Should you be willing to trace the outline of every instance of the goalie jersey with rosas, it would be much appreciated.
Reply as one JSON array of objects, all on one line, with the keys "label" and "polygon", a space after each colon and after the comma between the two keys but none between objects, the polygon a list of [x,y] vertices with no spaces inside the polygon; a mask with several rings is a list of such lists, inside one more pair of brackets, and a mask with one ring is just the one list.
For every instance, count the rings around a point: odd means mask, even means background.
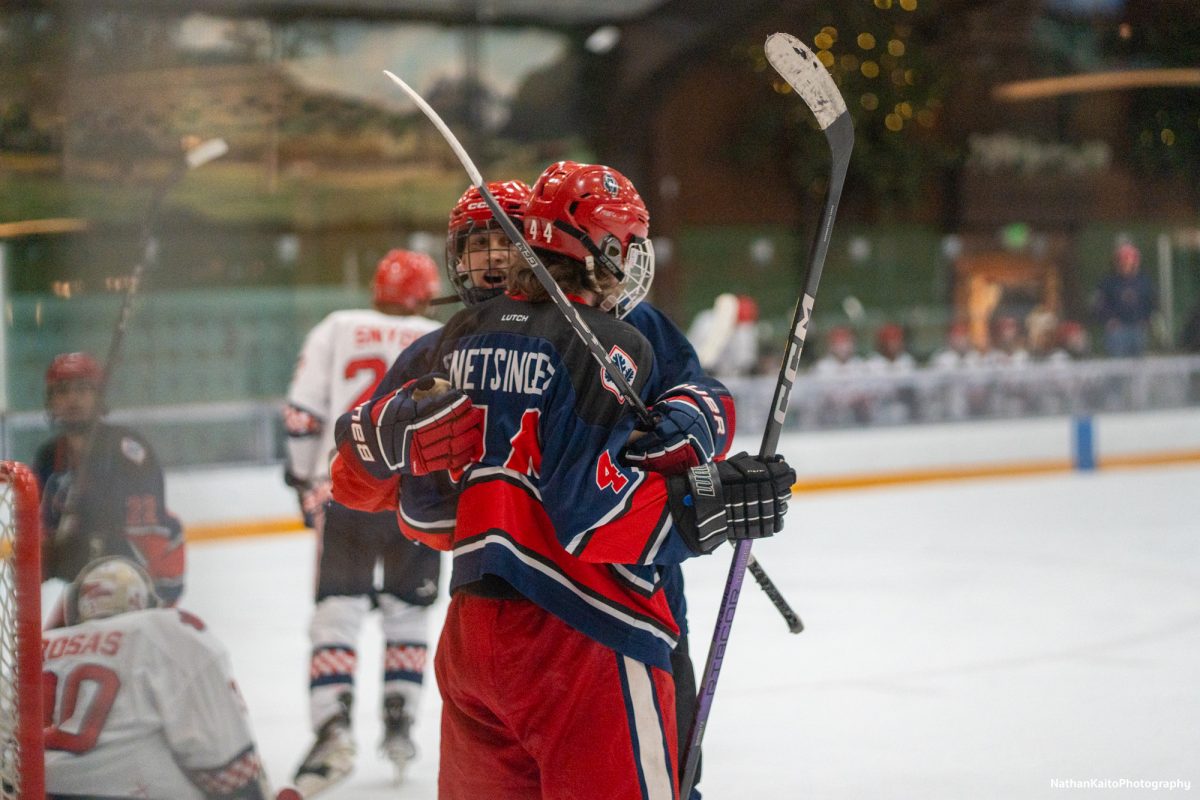
[{"label": "goalie jersey with rosas", "polygon": [[217,796],[262,796],[235,793],[258,779],[261,769],[245,707],[236,689],[227,652],[195,616],[173,608],[131,612],[49,631],[43,638],[43,682],[53,723],[45,731],[46,787],[50,796],[170,798],[176,800]]},{"label": "goalie jersey with rosas", "polygon": [[[661,586],[665,567],[695,555],[674,530],[663,476],[624,465],[619,457],[636,420],[616,387],[551,303],[531,303],[505,296],[466,309],[455,315],[438,337],[429,337],[405,353],[376,395],[401,386],[405,362],[415,357],[443,372],[485,412],[485,450],[480,461],[471,465],[453,487],[443,474],[382,480],[359,461],[349,441],[343,442],[334,466],[334,498],[353,507],[376,511],[399,505],[401,529],[411,538],[454,554],[451,591],[495,575],[582,633],[630,657],[666,669],[679,632]],[[662,388],[650,344],[635,328],[595,308],[576,307],[637,393],[649,403]]]},{"label": "goalie jersey with rosas", "polygon": [[334,449],[334,421],[343,413],[369,398],[399,354],[415,340],[440,327],[440,323],[425,317],[388,315],[373,309],[351,309],[332,312],[308,334],[300,354],[288,392],[285,422],[288,438],[288,470],[297,479],[310,482],[328,478],[328,463]]}]

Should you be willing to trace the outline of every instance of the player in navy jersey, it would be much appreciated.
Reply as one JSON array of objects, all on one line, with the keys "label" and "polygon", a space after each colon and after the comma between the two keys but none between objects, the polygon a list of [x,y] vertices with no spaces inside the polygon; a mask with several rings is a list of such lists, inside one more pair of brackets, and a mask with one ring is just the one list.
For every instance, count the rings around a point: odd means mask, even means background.
[{"label": "player in navy jersey", "polygon": [[[677,472],[690,465],[724,456],[734,435],[735,417],[732,399],[722,383],[705,374],[694,348],[673,322],[644,298],[654,275],[643,268],[611,305],[611,311],[639,330],[648,340],[656,357],[658,385],[652,391],[659,397],[669,396],[672,388],[691,385],[696,393],[676,392],[670,429],[638,441],[642,468],[663,472]],[[503,293],[509,268],[520,260],[516,250],[496,223],[477,189],[471,187],[462,195],[449,216],[446,265],[448,278],[468,307]],[[663,567],[663,589],[680,630],[679,642],[671,655],[672,675],[676,684],[678,734],[682,742],[695,709],[695,673],[688,646],[683,574],[678,565]],[[377,391],[379,397],[435,369],[431,359],[442,334],[440,330],[420,339],[403,352]],[[489,183],[489,190],[519,229],[523,224],[524,208],[529,196],[529,187],[518,180]],[[384,492],[395,504],[395,491]],[[707,393],[707,402],[697,393]],[[707,413],[699,408],[704,403]]]},{"label": "player in navy jersey", "polygon": [[[689,425],[683,403],[709,414],[722,403],[699,386],[677,385],[665,396],[651,394],[659,379],[650,343],[637,330],[600,309],[619,306],[650,259],[644,204],[623,175],[604,167],[558,163],[543,174],[525,211],[525,233],[635,389],[659,413],[660,426],[627,447],[635,424],[621,396],[525,269],[509,274],[509,295],[461,311],[416,362],[446,370],[455,390],[422,398],[427,381],[412,382],[373,399],[339,421],[339,454],[334,464],[334,496],[351,505],[382,507],[399,503],[402,527],[414,538],[454,552],[453,597],[436,664],[443,701],[441,797],[540,796],[543,787],[569,796],[674,797],[677,782],[674,692],[668,669],[679,629],[661,586],[664,570],[727,539],[777,532],[794,475],[783,461],[738,455],[719,467],[709,464],[669,477],[630,464],[671,463],[684,470],[716,446]],[[471,462],[456,481],[428,468],[431,458]],[[683,447],[661,446],[671,426],[684,426]],[[460,434],[482,429],[482,443]]]},{"label": "player in navy jersey", "polygon": [[[388,368],[408,345],[441,325],[423,315],[439,288],[437,265],[427,254],[393,249],[378,263],[372,283],[372,308],[337,310],[326,317],[306,336],[287,395],[288,456],[285,480],[297,489],[306,521],[319,536],[316,602],[309,630],[311,642],[309,702],[311,723],[316,739],[297,770],[294,781],[304,797],[311,797],[345,778],[352,769],[356,751],[351,722],[358,641],[364,619],[373,606],[379,609],[384,637],[382,754],[394,763],[398,781],[416,752],[411,739],[411,727],[421,695],[427,649],[429,608],[437,597],[441,553],[409,541],[400,533],[393,513],[365,513],[329,501],[329,460],[334,449],[333,420],[371,395]],[[382,564],[381,582],[376,586],[376,564]]]},{"label": "player in navy jersey", "polygon": [[[166,510],[163,471],[149,443],[134,430],[104,422],[101,389],[104,380],[103,369],[90,354],[79,352],[56,355],[46,373],[46,409],[54,436],[39,448],[34,465],[42,491],[43,577],[71,581],[83,566],[102,555],[122,555],[146,567],[164,604],[175,604],[183,590],[185,561],[184,539],[180,522]],[[50,625],[61,624],[60,611],[52,611]]]}]

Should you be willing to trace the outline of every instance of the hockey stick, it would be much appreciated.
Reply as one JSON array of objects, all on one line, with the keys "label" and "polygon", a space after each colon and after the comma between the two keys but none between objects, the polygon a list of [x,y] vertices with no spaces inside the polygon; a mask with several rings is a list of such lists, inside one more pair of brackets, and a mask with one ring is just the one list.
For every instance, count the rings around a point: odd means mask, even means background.
[{"label": "hockey stick", "polygon": [[[200,143],[187,150],[162,181],[155,185],[143,224],[140,241],[140,259],[133,269],[111,337],[96,395],[97,408],[103,408],[109,384],[118,362],[128,323],[132,315],[133,303],[144,275],[157,261],[156,227],[162,204],[167,194],[188,172],[222,156],[229,150],[224,139],[215,138]],[[88,463],[94,444],[96,426],[92,425],[83,446],[75,478],[68,493],[61,519],[65,521],[72,517],[88,479]],[[59,531],[54,531],[55,544],[61,544]],[[61,539],[68,538],[76,532],[68,531]]]},{"label": "hockey stick", "polygon": [[494,217],[570,325],[577,337],[581,340],[633,409],[642,425],[651,428],[656,424],[653,416],[622,373],[612,361],[595,335],[524,238],[522,234],[503,211],[487,187],[479,171],[456,137],[432,107],[414,90],[392,72],[384,69],[384,74],[403,90],[440,132],[463,165],[472,183],[479,191]]},{"label": "hockey stick", "polygon": [[[488,189],[479,171],[456,137],[432,107],[413,89],[391,71],[384,70],[384,74],[400,87],[436,127],[450,146],[464,167],[472,183],[480,192],[496,220],[550,296],[576,334],[588,347],[589,351],[613,381],[639,417],[640,423],[648,429],[656,424],[653,416],[622,374],[614,365],[595,336],[516,227],[502,210]],[[798,633],[804,628],[798,617],[783,598],[778,589],[758,565],[752,573],[784,618],[793,633]]]},{"label": "hockey stick", "polygon": [[[831,150],[831,174],[817,234],[813,242],[800,299],[797,306],[772,402],[771,414],[763,434],[759,455],[768,457],[776,451],[807,332],[854,141],[853,124],[840,92],[832,78],[809,48],[791,35],[776,33],[767,38],[764,48],[767,60],[797,93],[814,114]],[[679,796],[686,800],[695,782],[701,744],[711,707],[750,553],[752,540],[742,540],[737,543],[719,610],[690,732]]]},{"label": "hockey stick", "polygon": [[222,156],[228,151],[228,145],[223,139],[215,138],[203,142],[189,149],[164,179],[155,187],[144,223],[140,243],[142,256],[132,271],[129,283],[110,342],[109,350],[105,359],[101,385],[98,392],[98,399],[102,401],[105,396],[108,382],[115,369],[121,350],[126,329],[132,313],[132,306],[143,276],[157,261],[158,250],[156,232],[158,219],[162,204],[167,194],[188,172]]},{"label": "hockey stick", "polygon": [[748,560],[747,567],[758,584],[781,615],[788,627],[790,633],[798,634],[804,631],[804,625],[797,613],[793,610],[778,588],[767,574],[754,556],[750,555]]}]

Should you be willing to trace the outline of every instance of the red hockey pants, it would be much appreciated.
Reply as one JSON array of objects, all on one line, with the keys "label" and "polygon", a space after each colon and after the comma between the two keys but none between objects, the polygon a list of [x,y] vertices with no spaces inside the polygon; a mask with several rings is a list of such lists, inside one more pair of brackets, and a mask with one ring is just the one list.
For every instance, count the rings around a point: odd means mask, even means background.
[{"label": "red hockey pants", "polygon": [[438,800],[677,800],[676,737],[673,684],[670,673],[628,658],[588,638],[538,606],[525,600],[489,599],[458,593],[452,598],[436,654],[435,669],[443,703]]}]

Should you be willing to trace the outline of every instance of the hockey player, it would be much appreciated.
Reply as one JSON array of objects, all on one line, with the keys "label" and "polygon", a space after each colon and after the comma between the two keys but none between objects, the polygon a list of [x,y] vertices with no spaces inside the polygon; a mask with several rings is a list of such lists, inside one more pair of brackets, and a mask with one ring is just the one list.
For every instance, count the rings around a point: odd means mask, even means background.
[{"label": "hockey player", "polygon": [[[43,577],[71,581],[85,564],[102,555],[120,555],[132,558],[149,572],[160,599],[172,606],[183,591],[185,560],[184,539],[180,522],[165,509],[163,472],[151,447],[142,436],[130,429],[101,421],[104,411],[100,394],[104,374],[98,362],[87,353],[77,352],[55,356],[46,373],[46,411],[54,435],[36,454],[35,468],[42,489],[43,555]],[[51,614],[50,625],[60,624],[57,612]]]},{"label": "hockey player", "polygon": [[[734,437],[735,417],[732,399],[722,383],[705,374],[692,344],[665,314],[644,299],[654,275],[645,269],[628,282],[619,302],[610,311],[636,328],[652,344],[662,395],[673,399],[661,408],[670,410],[653,436],[642,436],[625,455],[647,470],[673,474],[724,455]],[[471,187],[464,192],[450,214],[447,241],[447,272],[465,305],[470,306],[504,293],[509,269],[520,260],[514,247],[496,223],[477,189]],[[680,630],[679,644],[672,653],[672,676],[675,681],[680,739],[686,735],[695,705],[695,672],[689,654],[682,569],[674,565],[663,568],[663,587]],[[378,397],[435,369],[431,355],[440,338],[440,331],[425,337],[406,350],[377,392]],[[491,182],[487,187],[517,227],[521,228],[530,190],[522,181]]]},{"label": "hockey player", "polygon": [[262,800],[271,796],[255,745],[244,703],[237,690],[225,649],[194,614],[161,607],[150,577],[129,559],[111,555],[87,564],[67,590],[64,607],[68,627],[47,631],[42,643],[47,725],[44,738],[47,796],[52,799],[123,798]]},{"label": "hockey player", "polygon": [[[428,255],[393,249],[378,264],[372,284],[373,308],[334,311],[307,335],[288,391],[285,415],[289,453],[284,480],[297,489],[306,523],[316,530],[320,544],[315,607],[310,626],[310,719],[317,739],[297,770],[294,783],[307,798],[344,779],[352,771],[356,750],[351,724],[357,644],[363,620],[372,606],[379,607],[384,638],[382,753],[396,765],[397,781],[415,752],[410,731],[421,692],[427,648],[429,608],[437,596],[441,554],[404,538],[392,513],[363,513],[329,501],[329,461],[334,449],[332,420],[372,395],[381,378],[405,347],[441,325],[423,315],[439,287],[436,264]],[[376,587],[376,563],[382,563],[382,584]]]},{"label": "hockey player", "polygon": [[[673,688],[667,671],[678,630],[661,585],[661,567],[712,549],[727,537],[768,535],[777,530],[794,475],[785,463],[740,455],[718,467],[710,464],[670,478],[623,464],[633,425],[622,398],[561,319],[528,269],[519,267],[509,276],[509,296],[474,306],[455,316],[440,338],[432,363],[447,366],[456,389],[431,400],[417,396],[421,381],[378,396],[339,422],[339,454],[334,465],[334,495],[367,506],[395,505],[398,478],[403,528],[415,538],[455,551],[453,597],[436,664],[443,697],[441,797],[570,795],[642,798],[644,790],[672,798],[676,787]],[[659,377],[649,344],[637,331],[595,307],[619,307],[650,258],[644,206],[629,181],[606,167],[558,164],[543,173],[526,210],[525,231],[584,318],[645,398]],[[430,429],[448,430],[447,418],[466,419],[467,407],[486,411],[483,449],[428,436]],[[427,474],[428,454],[456,453],[473,459],[456,498],[441,476]],[[679,449],[650,448],[642,457],[694,460],[692,442]],[[725,504],[737,492],[760,512],[750,519]],[[701,413],[720,404],[711,398],[699,400]],[[669,420],[673,394],[659,410]],[[711,482],[718,474],[727,484],[723,490]]]}]

